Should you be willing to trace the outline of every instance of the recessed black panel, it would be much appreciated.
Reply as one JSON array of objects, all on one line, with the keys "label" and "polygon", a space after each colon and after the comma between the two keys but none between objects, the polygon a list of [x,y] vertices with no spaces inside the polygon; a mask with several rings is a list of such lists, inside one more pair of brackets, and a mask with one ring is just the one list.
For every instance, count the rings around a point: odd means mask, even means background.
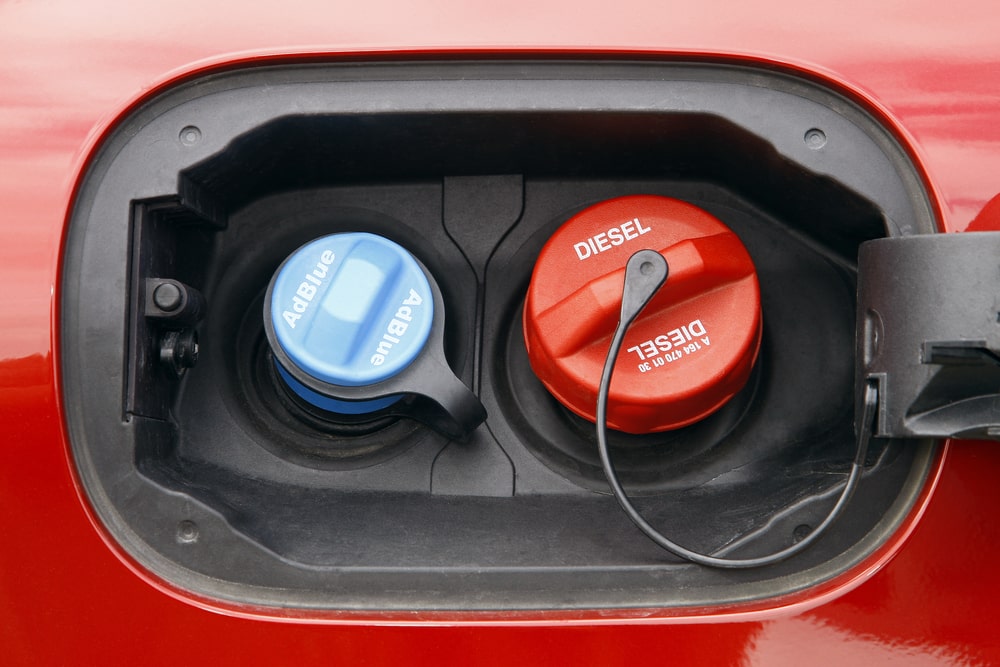
[{"label": "recessed black panel", "polygon": [[[710,605],[783,594],[819,583],[854,565],[890,537],[918,494],[932,460],[933,444],[883,440],[873,443],[864,481],[846,514],[818,544],[786,562],[756,570],[721,572],[679,562],[639,535],[608,494],[599,470],[592,426],[562,408],[530,373],[519,318],[533,263],[546,239],[571,215],[604,198],[653,193],[687,200],[711,212],[739,235],[758,268],[765,326],[760,357],[748,387],[719,413],[677,432],[612,438],[622,477],[652,522],[687,547],[750,556],[780,549],[819,523],[833,502],[853,456],[856,248],[867,239],[934,232],[934,219],[915,170],[891,135],[846,97],[784,74],[716,63],[443,63],[270,66],[212,74],[158,93],[120,123],[95,155],[74,206],[65,252],[60,308],[64,398],[75,459],[90,500],[110,533],[138,562],[174,584],[203,596],[261,604],[342,609],[525,609]],[[437,278],[445,307],[445,352],[451,368],[479,397],[490,415],[467,442],[454,442],[412,420],[390,416],[338,425],[295,402],[276,379],[263,331],[261,299],[275,269],[291,251],[315,237],[342,231],[374,231],[404,245]],[[173,280],[204,300],[196,322],[151,313],[146,289]],[[183,369],[163,362],[180,334],[198,338],[197,363]]]}]

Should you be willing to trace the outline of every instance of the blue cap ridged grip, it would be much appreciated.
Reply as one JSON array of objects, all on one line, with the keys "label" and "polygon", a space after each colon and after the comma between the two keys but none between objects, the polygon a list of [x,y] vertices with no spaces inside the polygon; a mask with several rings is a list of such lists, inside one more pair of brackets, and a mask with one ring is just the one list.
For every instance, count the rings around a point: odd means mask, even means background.
[{"label": "blue cap ridged grip", "polygon": [[427,278],[413,256],[398,244],[376,235],[360,232],[336,234],[317,239],[296,250],[279,269],[271,291],[270,314],[275,340],[289,360],[301,371],[325,383],[350,387],[370,385],[394,376],[411,364],[424,348],[431,330],[434,314],[434,298]]}]

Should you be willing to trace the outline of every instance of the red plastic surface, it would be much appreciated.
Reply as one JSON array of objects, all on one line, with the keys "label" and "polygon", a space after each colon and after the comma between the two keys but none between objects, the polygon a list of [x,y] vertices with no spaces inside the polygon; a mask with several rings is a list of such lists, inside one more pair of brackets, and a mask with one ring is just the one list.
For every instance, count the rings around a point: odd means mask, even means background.
[{"label": "red plastic surface", "polygon": [[608,200],[585,209],[562,225],[545,244],[536,263],[526,297],[523,319],[526,345],[532,368],[553,395],[576,414],[594,422],[598,387],[610,341],[620,316],[625,263],[634,252],[646,248],[659,251],[668,262],[668,279],[630,327],[622,345],[609,392],[608,423],[611,428],[639,435],[686,426],[713,413],[745,385],[759,349],[761,332],[760,293],[754,265],[738,236],[706,211],[677,199],[639,195]]},{"label": "red plastic surface", "polygon": [[155,84],[195,71],[205,63],[250,64],[284,54],[308,53],[317,58],[492,54],[673,58],[716,53],[741,61],[783,66],[827,80],[868,105],[907,143],[926,176],[945,230],[1000,229],[1000,216],[979,213],[1000,189],[1000,41],[996,37],[1000,8],[994,1],[886,3],[851,0],[819,8],[785,0],[739,3],[717,0],[678,4],[640,0],[600,3],[539,0],[487,3],[375,0],[366,3],[288,2],[267,5],[215,0],[146,3],[53,1],[0,3],[0,422],[4,428],[0,452],[0,662],[7,664],[428,664],[509,665],[514,659],[542,664],[891,664],[1000,665],[1000,570],[997,566],[1000,450],[995,444],[955,442],[943,453],[922,499],[896,538],[857,569],[818,590],[740,610],[625,610],[491,615],[341,614],[314,620],[302,612],[240,609],[190,600],[138,572],[97,527],[72,473],[58,404],[55,303],[60,239],[73,188],[89,149],[112,120]]}]

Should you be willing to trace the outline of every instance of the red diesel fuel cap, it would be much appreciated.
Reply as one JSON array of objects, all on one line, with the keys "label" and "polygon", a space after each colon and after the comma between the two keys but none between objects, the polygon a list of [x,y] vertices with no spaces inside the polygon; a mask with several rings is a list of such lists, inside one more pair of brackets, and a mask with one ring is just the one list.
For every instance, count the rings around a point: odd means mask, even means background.
[{"label": "red diesel fuel cap", "polygon": [[631,433],[648,433],[678,428],[692,423],[716,411],[745,385],[760,347],[761,329],[759,286],[753,262],[737,235],[709,213],[689,203],[665,197],[641,195],[608,200],[584,210],[562,225],[543,247],[533,272],[524,308],[524,335],[532,369],[554,396],[576,414],[594,422],[600,376],[620,311],[625,267],[629,256],[644,248],[658,250],[668,262],[669,274],[665,283],[629,329],[616,364],[608,401],[608,427]]}]

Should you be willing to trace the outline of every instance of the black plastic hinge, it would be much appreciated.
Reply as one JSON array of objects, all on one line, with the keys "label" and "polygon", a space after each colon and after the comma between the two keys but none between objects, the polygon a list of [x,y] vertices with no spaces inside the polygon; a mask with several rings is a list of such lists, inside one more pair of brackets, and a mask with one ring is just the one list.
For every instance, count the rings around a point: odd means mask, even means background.
[{"label": "black plastic hinge", "polygon": [[880,402],[875,435],[895,438],[952,437],[1000,440],[1000,231],[887,238],[864,243],[859,250],[856,395],[862,396],[866,382],[873,381],[879,386]]}]

